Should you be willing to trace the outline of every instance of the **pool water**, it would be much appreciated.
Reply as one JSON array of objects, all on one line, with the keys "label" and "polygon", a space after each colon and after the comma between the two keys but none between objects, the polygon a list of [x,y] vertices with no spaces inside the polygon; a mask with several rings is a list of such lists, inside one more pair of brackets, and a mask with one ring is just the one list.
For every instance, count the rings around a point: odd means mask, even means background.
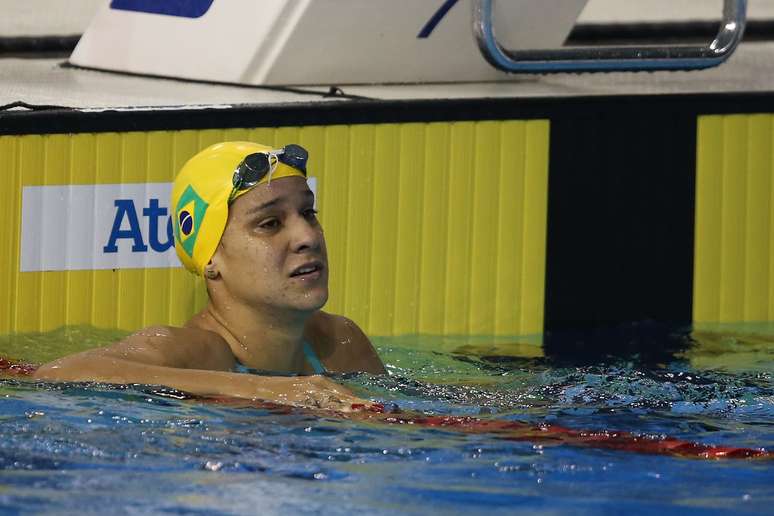
[{"label": "pool water", "polygon": [[[99,514],[194,513],[208,514],[309,513],[425,514],[430,513],[623,513],[770,513],[774,498],[774,460],[688,459],[598,448],[509,440],[493,434],[349,420],[305,411],[218,403],[188,397],[170,390],[144,386],[123,387],[77,384],[49,385],[6,375],[0,382],[0,513],[68,513]],[[544,355],[533,339],[407,337],[374,339],[391,376],[347,375],[339,379],[360,395],[400,406],[404,411],[475,416],[483,420],[505,420],[582,429],[627,431],[651,436],[664,434],[701,443],[774,449],[774,339],[755,327],[737,327],[698,331],[674,330],[667,353]],[[47,334],[14,336],[0,341],[0,355],[37,362],[119,338],[121,334],[88,328],[68,328]]]}]

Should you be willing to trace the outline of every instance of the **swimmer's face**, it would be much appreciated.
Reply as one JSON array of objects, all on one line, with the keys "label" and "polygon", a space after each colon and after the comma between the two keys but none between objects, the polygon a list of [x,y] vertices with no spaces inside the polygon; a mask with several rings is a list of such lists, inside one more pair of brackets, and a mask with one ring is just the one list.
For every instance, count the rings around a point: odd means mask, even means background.
[{"label": "swimmer's face", "polygon": [[323,233],[314,209],[314,196],[302,177],[285,177],[258,186],[236,199],[229,209],[228,222],[213,260],[227,289],[234,298],[255,307],[275,308],[305,311],[318,310],[328,299],[328,274],[327,253]]}]

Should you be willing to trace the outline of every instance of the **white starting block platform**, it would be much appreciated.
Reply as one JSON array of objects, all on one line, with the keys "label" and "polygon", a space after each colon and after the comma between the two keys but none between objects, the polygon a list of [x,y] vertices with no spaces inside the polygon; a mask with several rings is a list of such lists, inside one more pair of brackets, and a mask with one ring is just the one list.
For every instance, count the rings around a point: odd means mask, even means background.
[{"label": "white starting block platform", "polygon": [[[510,76],[495,69],[483,58],[473,33],[473,0],[187,0],[175,2],[158,2],[146,0],[113,0],[102,7],[81,39],[70,60],[75,65],[106,70],[220,82],[259,85],[308,85],[331,84],[458,82],[502,80]],[[551,48],[561,46],[588,0],[555,0],[548,10],[542,0],[508,0],[495,3],[493,20],[498,40],[512,49]]]}]

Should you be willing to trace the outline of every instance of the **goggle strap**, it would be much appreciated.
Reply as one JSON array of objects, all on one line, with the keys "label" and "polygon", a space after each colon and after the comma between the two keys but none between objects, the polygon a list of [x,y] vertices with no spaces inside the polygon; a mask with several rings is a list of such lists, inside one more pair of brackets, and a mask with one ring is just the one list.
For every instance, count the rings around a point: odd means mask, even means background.
[{"label": "goggle strap", "polygon": [[278,154],[285,152],[283,150],[278,152],[271,152],[267,153],[268,158],[269,162],[269,170],[267,173],[268,178],[267,181],[267,185],[270,185],[272,180],[273,174],[276,170],[279,162]]}]

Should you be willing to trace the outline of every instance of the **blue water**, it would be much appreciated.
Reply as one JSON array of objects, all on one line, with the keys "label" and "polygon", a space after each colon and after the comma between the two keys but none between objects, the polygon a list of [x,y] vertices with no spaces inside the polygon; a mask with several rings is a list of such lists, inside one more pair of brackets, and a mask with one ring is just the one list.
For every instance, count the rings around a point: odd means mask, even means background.
[{"label": "blue water", "polygon": [[[769,514],[774,503],[774,462],[743,460],[703,461],[608,450],[507,441],[487,434],[465,435],[454,431],[348,421],[306,413],[222,405],[195,399],[176,399],[176,393],[144,386],[45,385],[8,378],[0,380],[0,513],[156,514],[161,513],[242,514],[269,513],[389,514],[464,513],[632,513],[711,514],[723,512]],[[774,347],[768,337],[709,333],[698,339],[686,336],[683,348],[658,356],[539,356],[539,349],[502,340],[413,337],[379,339],[375,342],[391,373],[389,377],[350,375],[340,379],[360,395],[435,414],[464,414],[537,423],[549,422],[572,428],[625,430],[648,434],[664,434],[707,443],[774,448]]]}]

